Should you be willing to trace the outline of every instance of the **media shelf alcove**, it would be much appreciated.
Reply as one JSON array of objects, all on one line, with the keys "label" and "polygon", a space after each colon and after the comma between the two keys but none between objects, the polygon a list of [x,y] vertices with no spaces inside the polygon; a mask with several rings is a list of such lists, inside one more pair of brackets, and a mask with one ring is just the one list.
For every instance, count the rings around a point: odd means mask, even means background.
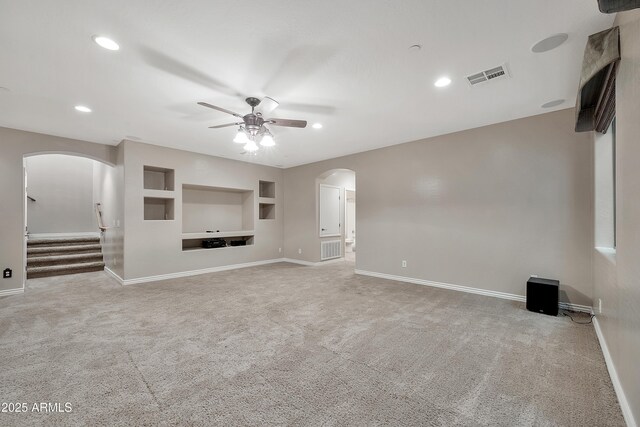
[{"label": "media shelf alcove", "polygon": [[264,198],[275,198],[275,182],[259,180],[259,197]]},{"label": "media shelf alcove", "polygon": [[143,185],[145,190],[151,190],[174,191],[174,178],[175,174],[173,169],[170,169],[145,165],[143,168]]},{"label": "media shelf alcove", "polygon": [[175,175],[174,170],[155,166],[143,165],[143,172],[144,204],[144,211],[143,216],[145,221],[170,221],[175,219],[174,180]]},{"label": "media shelf alcove", "polygon": [[215,238],[224,239],[229,245],[233,241],[244,241],[246,245],[254,245],[254,190],[208,186],[189,184],[183,184],[182,189],[182,251],[242,248],[246,246],[228,246],[220,248],[203,248],[203,240]]},{"label": "media shelf alcove", "polygon": [[144,220],[161,221],[174,220],[175,215],[174,202],[174,198],[152,197],[144,197]]},{"label": "media shelf alcove", "polygon": [[275,204],[271,203],[259,203],[259,220],[275,219]]}]

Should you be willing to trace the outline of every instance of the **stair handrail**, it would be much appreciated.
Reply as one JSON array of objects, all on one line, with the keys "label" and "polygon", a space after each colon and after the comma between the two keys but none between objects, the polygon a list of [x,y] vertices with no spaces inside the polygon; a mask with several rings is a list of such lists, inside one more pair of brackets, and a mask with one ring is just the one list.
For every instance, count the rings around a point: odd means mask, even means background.
[{"label": "stair handrail", "polygon": [[102,217],[101,207],[101,203],[96,203],[95,205],[95,209],[98,225],[98,227],[103,234],[104,232],[109,228],[104,225]]}]

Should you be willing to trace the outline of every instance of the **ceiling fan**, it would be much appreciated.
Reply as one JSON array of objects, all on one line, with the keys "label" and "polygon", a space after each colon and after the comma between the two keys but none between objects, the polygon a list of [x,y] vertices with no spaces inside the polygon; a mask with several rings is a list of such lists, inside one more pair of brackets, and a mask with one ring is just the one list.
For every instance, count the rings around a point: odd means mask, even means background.
[{"label": "ceiling fan", "polygon": [[[243,120],[241,121],[213,126],[209,127],[215,129],[233,126],[239,126],[238,131],[233,141],[240,144],[244,144],[245,151],[250,152],[257,151],[259,148],[256,142],[259,140],[260,144],[265,147],[274,146],[275,142],[273,136],[266,125],[282,126],[287,127],[304,128],[307,126],[307,122],[303,120],[297,120],[270,118],[264,118],[261,112],[254,111],[262,101],[254,97],[249,97],[244,99],[251,108],[251,113],[244,115],[204,102],[198,102],[199,105],[223,112],[234,116]],[[278,103],[274,100],[268,97],[264,100],[268,100],[271,107],[265,110],[271,111],[277,107]]]}]

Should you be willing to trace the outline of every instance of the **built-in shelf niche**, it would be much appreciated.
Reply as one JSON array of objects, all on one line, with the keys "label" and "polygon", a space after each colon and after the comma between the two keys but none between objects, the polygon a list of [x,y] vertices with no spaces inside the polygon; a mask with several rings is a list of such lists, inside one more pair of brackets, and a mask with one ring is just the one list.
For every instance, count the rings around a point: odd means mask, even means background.
[{"label": "built-in shelf niche", "polygon": [[144,220],[174,220],[175,216],[175,208],[174,199],[166,198],[148,197],[144,197]]},{"label": "built-in shelf niche", "polygon": [[[243,248],[254,244],[254,238],[253,234],[249,235],[246,235],[242,233],[237,233],[240,235],[234,236],[225,235],[223,238],[227,243],[227,247],[207,248],[203,247],[203,238],[184,238],[184,234],[182,241],[182,250],[185,251],[208,250],[213,250]],[[244,241],[245,245],[235,246],[230,246],[235,241]],[[213,234],[207,237],[208,238],[220,237]]]},{"label": "built-in shelf niche", "polygon": [[264,198],[274,198],[276,197],[275,192],[275,182],[268,181],[264,181],[260,180],[259,183],[259,197]]},{"label": "built-in shelf niche", "polygon": [[144,174],[143,180],[144,184],[144,189],[153,190],[174,191],[175,187],[174,185],[175,177],[174,179],[175,174],[173,169],[169,169],[158,167],[145,165],[143,168]]},{"label": "built-in shelf niche", "polygon": [[275,213],[275,211],[276,205],[272,203],[259,203],[259,219],[262,220],[269,220],[274,219],[276,218]]},{"label": "built-in shelf niche", "polygon": [[182,233],[204,233],[208,231],[213,231],[211,237],[216,237],[214,233],[226,233],[247,230],[254,230],[254,190],[184,184],[182,188]]}]

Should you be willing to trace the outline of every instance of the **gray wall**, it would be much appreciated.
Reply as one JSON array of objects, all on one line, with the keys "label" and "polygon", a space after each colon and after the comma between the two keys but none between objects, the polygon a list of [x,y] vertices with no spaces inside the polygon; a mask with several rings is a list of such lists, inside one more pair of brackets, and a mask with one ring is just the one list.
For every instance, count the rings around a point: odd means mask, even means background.
[{"label": "gray wall", "polygon": [[28,188],[28,192],[37,202],[27,202],[28,214],[28,228],[30,233],[62,233],[85,232],[98,232],[97,223],[93,208],[94,198],[94,164],[99,162],[81,157],[65,155],[52,154],[28,157],[26,161]]},{"label": "gray wall", "polygon": [[[124,140],[125,172],[125,214],[126,226],[124,279],[133,279],[215,267],[282,258],[279,248],[283,248],[283,170],[276,168],[258,165]],[[255,234],[254,245],[243,247],[183,252],[181,239],[182,233],[182,184],[254,190],[254,206],[253,210]],[[172,195],[175,199],[175,219],[171,221],[144,221],[143,216],[143,200],[145,195],[152,196],[156,192],[143,189],[143,169],[145,165],[175,170],[175,189]],[[257,220],[259,200],[258,196],[259,180],[276,181],[276,220]]]},{"label": "gray wall", "polygon": [[103,224],[108,228],[102,236],[102,244],[105,266],[122,278],[124,274],[124,190],[123,143],[117,147],[117,158],[115,167],[98,162],[94,162],[94,203],[100,203],[102,208]]},{"label": "gray wall", "polygon": [[[617,136],[616,140],[617,234],[617,246],[615,251],[594,250],[594,303],[598,321],[628,402],[636,421],[640,421],[640,376],[638,372],[638,362],[640,358],[640,284],[640,96],[640,10],[618,13],[616,20],[621,29],[621,48],[622,58],[616,84],[616,108]],[[602,300],[602,313],[598,313],[598,300]],[[596,181],[596,186],[603,184]]]},{"label": "gray wall", "polygon": [[[317,234],[316,204],[314,186],[318,177],[328,170],[340,167],[356,171],[357,193],[357,269],[466,286],[520,295],[525,295],[525,283],[530,274],[560,279],[562,300],[578,304],[592,305],[591,251],[593,246],[592,205],[592,142],[589,134],[576,134],[573,130],[574,111],[570,109],[404,144],[302,166],[285,170],[285,257],[314,262],[320,261],[320,246]],[[401,260],[407,260],[407,268],[401,268]]]},{"label": "gray wall", "polygon": [[23,160],[24,156],[37,153],[74,153],[111,163],[116,163],[116,151],[115,147],[47,135],[5,128],[0,128],[0,143],[3,151],[0,157],[0,196],[3,201],[0,205],[0,270],[8,267],[13,270],[13,277],[9,279],[0,279],[0,292],[7,290],[22,289],[24,278],[23,266],[24,216],[24,199]]}]

